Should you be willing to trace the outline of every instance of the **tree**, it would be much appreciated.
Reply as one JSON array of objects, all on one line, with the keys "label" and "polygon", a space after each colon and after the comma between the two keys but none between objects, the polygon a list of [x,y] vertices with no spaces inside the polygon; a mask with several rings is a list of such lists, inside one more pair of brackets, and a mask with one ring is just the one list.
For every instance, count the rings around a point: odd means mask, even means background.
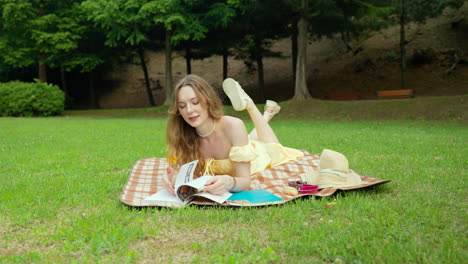
[{"label": "tree", "polygon": [[0,0],[0,9],[1,13],[0,18],[1,29],[0,40],[0,53],[5,63],[16,68],[20,68],[27,67],[36,63],[39,65],[38,77],[43,82],[47,82],[47,65],[50,61],[49,56],[59,53],[66,53],[76,48],[77,42],[81,37],[76,30],[80,26],[76,24],[74,19],[69,17],[71,6],[79,1],[68,0],[60,1],[59,0],[51,1]]},{"label": "tree", "polygon": [[[119,53],[114,49],[110,49],[103,45],[104,41],[103,35],[91,23],[87,21],[86,14],[81,4],[78,1],[73,3],[67,8],[63,10],[61,22],[56,27],[61,31],[67,31],[70,35],[75,36],[74,46],[67,51],[55,49],[51,49],[48,55],[48,65],[53,69],[59,69],[61,76],[61,85],[66,95],[67,102],[71,104],[71,91],[67,79],[67,72],[79,71],[80,75],[87,75],[88,81],[88,93],[90,97],[93,108],[100,108],[96,82],[97,82],[97,69],[106,65],[111,65]],[[47,38],[43,41],[47,42]]]},{"label": "tree", "polygon": [[166,58],[165,67],[165,81],[166,97],[163,105],[169,105],[174,92],[173,90],[172,77],[172,42],[176,42],[187,39],[187,33],[180,29],[179,26],[187,24],[186,17],[185,8],[182,0],[153,0],[146,3],[140,8],[140,13],[147,21],[151,23],[150,28],[154,29],[157,28],[161,28],[164,30],[165,40],[165,60]]},{"label": "tree", "polygon": [[[283,0],[287,2],[292,12],[291,17],[292,32],[291,37],[292,42],[293,70],[295,93],[294,98],[302,99],[311,97],[306,83],[307,75],[305,55],[307,46],[308,36],[312,38],[319,38],[324,36],[331,37],[335,36],[339,34],[348,51],[353,49],[351,45],[352,40],[359,39],[362,35],[386,25],[383,18],[393,10],[382,5],[379,0],[341,0],[301,1],[300,5],[298,0]],[[301,31],[306,33],[300,37],[301,27],[307,27]],[[306,26],[298,20],[308,23]],[[299,31],[294,29],[299,27]]]},{"label": "tree", "polygon": [[234,54],[233,50],[236,45],[243,37],[245,32],[242,29],[241,23],[237,23],[243,19],[241,18],[254,0],[230,0],[226,1],[208,0],[203,1],[198,1],[203,12],[199,19],[208,30],[205,34],[204,38],[199,40],[189,40],[184,42],[183,45],[187,62],[187,72],[189,72],[190,59],[203,59],[214,55],[218,55],[222,56],[223,71],[222,80],[228,78],[228,57]]},{"label": "tree", "polygon": [[258,77],[258,86],[261,99],[265,100],[263,57],[268,56],[279,56],[279,53],[270,52],[272,41],[282,38],[289,35],[288,24],[288,20],[284,19],[287,15],[288,9],[283,1],[256,0],[251,2],[246,6],[244,14],[235,19],[239,21],[235,28],[243,37],[237,43],[236,48],[236,57],[244,60],[245,64],[252,70],[254,69],[254,63],[257,67]]},{"label": "tree", "polygon": [[228,26],[229,27],[213,30],[207,33],[207,37],[199,43],[198,55],[199,59],[208,57],[214,55],[220,55],[222,58],[223,71],[222,76],[222,80],[226,79],[229,75],[228,70],[228,58],[233,55],[232,49],[241,37],[236,34],[238,32],[234,30],[232,25]]},{"label": "tree", "polygon": [[43,1],[23,0],[0,0],[0,32],[0,58],[8,67],[25,70],[31,68],[39,69],[37,76],[42,81],[48,81],[47,74],[48,69],[58,69],[61,73],[61,84],[69,101],[69,90],[66,78],[66,72],[78,70],[82,73],[89,73],[90,95],[93,100],[95,107],[99,107],[95,89],[96,74],[90,72],[95,71],[97,67],[111,61],[110,57],[116,54],[100,46],[100,38],[99,33],[95,31],[93,26],[87,21],[82,8],[80,0]]},{"label": "tree", "polygon": [[308,6],[308,0],[301,0],[301,16],[298,23],[298,45],[297,64],[296,68],[297,70],[295,84],[295,88],[294,99],[306,99],[311,97],[307,85],[307,41],[308,43],[307,35],[308,29],[307,22],[307,16],[309,11]]},{"label": "tree", "polygon": [[[202,59],[207,58],[213,55],[223,55],[223,79],[227,77],[227,61],[228,49],[233,46],[233,33],[227,29],[232,23],[236,15],[236,11],[231,4],[213,0],[205,0],[203,1],[192,2],[187,8],[187,12],[191,13],[192,19],[198,20],[203,27],[198,27],[198,31],[203,34],[193,34],[189,35],[187,40],[179,43],[179,47],[184,50],[187,68],[187,74],[191,73],[191,59]],[[194,23],[193,22],[186,25],[193,31],[194,27],[190,25]]]},{"label": "tree", "polygon": [[443,10],[447,7],[459,8],[464,2],[464,0],[433,0],[429,1],[423,0],[392,0],[392,3],[395,8],[395,11],[398,17],[400,28],[400,60],[401,82],[401,89],[407,89],[406,66],[406,46],[408,43],[406,35],[406,28],[408,23],[411,22],[424,23],[427,18],[436,16],[442,13]]},{"label": "tree", "polygon": [[145,50],[145,45],[148,41],[147,33],[151,26],[146,17],[139,12],[146,1],[142,0],[86,0],[83,4],[87,12],[88,19],[93,22],[99,28],[105,32],[106,38],[105,44],[110,47],[116,47],[122,45],[126,46],[138,55],[141,67],[144,77],[144,81],[148,99],[151,106],[155,106],[154,98],[152,93],[146,61],[144,54]]},{"label": "tree", "polygon": [[[334,0],[330,1],[320,1],[315,3],[313,7],[317,12],[309,20],[313,30],[309,33],[319,37],[325,36],[330,37],[339,34],[341,39],[346,47],[347,51],[353,50],[352,44],[353,40],[357,40],[363,35],[376,30],[387,24],[385,20],[390,13],[392,9],[385,6],[377,6],[376,4],[383,4],[378,0]],[[375,4],[371,1],[377,2]]]}]

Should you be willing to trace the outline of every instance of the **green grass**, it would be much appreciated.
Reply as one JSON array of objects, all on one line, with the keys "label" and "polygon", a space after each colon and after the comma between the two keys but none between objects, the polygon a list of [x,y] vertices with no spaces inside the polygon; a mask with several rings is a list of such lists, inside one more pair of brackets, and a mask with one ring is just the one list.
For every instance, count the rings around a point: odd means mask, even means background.
[{"label": "green grass", "polygon": [[[298,101],[292,100],[280,103],[282,107],[280,118],[285,120],[330,121],[361,121],[384,120],[457,120],[463,122],[468,121],[468,95],[460,95],[457,96],[419,97],[413,99],[385,100],[332,101],[313,99]],[[159,106],[159,107],[128,109],[109,109],[93,110],[65,111],[65,115],[71,117],[75,116],[133,118],[165,118],[167,115],[168,106]],[[241,117],[247,121],[248,116],[245,111],[241,113],[234,111],[231,106],[223,108],[226,114]],[[263,109],[263,104],[258,106]]]},{"label": "green grass", "polygon": [[392,180],[390,183],[372,188],[338,193],[332,197],[320,199],[310,198],[275,206],[256,209],[248,208],[237,209],[193,206],[177,210],[152,208],[137,210],[121,204],[118,199],[131,167],[137,160],[148,157],[163,157],[165,146],[165,119],[149,118],[81,117],[69,113],[68,117],[48,118],[0,118],[0,263],[237,263],[464,263],[467,258],[467,158],[467,126],[461,121],[362,121],[316,122],[279,120],[271,123],[284,145],[318,153],[324,148],[340,151],[348,157],[351,167],[361,174]]}]

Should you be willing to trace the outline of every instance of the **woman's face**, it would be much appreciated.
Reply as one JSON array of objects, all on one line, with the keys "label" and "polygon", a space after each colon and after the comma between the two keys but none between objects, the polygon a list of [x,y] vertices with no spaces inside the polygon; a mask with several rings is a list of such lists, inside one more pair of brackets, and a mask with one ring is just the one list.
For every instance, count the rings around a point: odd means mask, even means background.
[{"label": "woman's face", "polygon": [[191,86],[185,86],[178,90],[177,98],[177,102],[178,110],[181,115],[185,121],[191,126],[195,128],[199,126],[208,120],[208,113],[207,109],[203,105],[200,98],[198,98],[194,90]]}]

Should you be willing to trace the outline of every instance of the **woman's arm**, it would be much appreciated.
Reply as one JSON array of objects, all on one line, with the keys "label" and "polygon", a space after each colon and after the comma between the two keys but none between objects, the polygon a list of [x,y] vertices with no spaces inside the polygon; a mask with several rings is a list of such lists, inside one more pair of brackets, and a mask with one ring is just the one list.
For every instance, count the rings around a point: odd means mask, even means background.
[{"label": "woman's arm", "polygon": [[219,195],[227,191],[234,192],[239,192],[244,190],[250,187],[250,176],[246,177],[235,177],[228,175],[217,175],[206,182],[205,189],[210,193]]},{"label": "woman's arm", "polygon": [[[231,191],[236,192],[242,191],[250,187],[250,165],[251,167],[250,161],[246,162],[233,162],[235,170],[235,175],[231,175],[236,177],[234,182],[235,186],[231,187]],[[248,132],[242,120],[235,118],[232,123],[232,128],[227,132],[227,136],[231,139],[232,145],[234,147],[241,147],[249,144]]]},{"label": "woman's arm", "polygon": [[170,193],[175,195],[174,184],[175,186],[175,171],[172,167],[168,167],[167,166],[166,173],[163,178],[163,182],[165,190]]},{"label": "woman's arm", "polygon": [[235,178],[235,186],[230,187],[232,192],[238,192],[243,191],[249,188],[250,186],[251,181],[250,168],[250,162],[234,162],[235,169],[236,173]]},{"label": "woman's arm", "polygon": [[[219,175],[208,181],[205,188],[209,192],[215,194],[220,194],[226,191],[237,192],[242,191],[250,187],[250,161],[248,162],[233,162],[235,171],[235,175]],[[226,121],[223,132],[230,142],[232,146],[237,146],[239,147],[247,145],[249,142],[247,130],[241,119],[230,117],[225,117]]]}]

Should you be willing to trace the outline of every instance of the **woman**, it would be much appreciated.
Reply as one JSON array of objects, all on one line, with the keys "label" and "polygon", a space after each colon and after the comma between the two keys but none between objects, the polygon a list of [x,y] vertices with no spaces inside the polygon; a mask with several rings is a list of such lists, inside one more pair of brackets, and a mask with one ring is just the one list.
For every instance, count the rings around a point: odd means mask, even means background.
[{"label": "woman", "polygon": [[221,194],[227,191],[238,192],[249,188],[251,175],[266,168],[296,159],[303,156],[302,152],[294,149],[283,147],[267,122],[281,109],[274,101],[267,101],[265,112],[263,116],[248,95],[242,89],[237,82],[229,78],[223,82],[223,88],[237,111],[247,110],[255,128],[249,136],[243,122],[237,118],[223,115],[221,101],[214,90],[205,80],[195,75],[189,75],[179,81],[175,88],[174,97],[169,112],[166,140],[168,147],[168,157],[169,165],[164,180],[164,187],[169,193],[174,193],[175,172],[182,165],[194,160],[200,160],[194,175],[199,176],[206,174],[216,175],[206,183],[205,190],[213,194]]}]

